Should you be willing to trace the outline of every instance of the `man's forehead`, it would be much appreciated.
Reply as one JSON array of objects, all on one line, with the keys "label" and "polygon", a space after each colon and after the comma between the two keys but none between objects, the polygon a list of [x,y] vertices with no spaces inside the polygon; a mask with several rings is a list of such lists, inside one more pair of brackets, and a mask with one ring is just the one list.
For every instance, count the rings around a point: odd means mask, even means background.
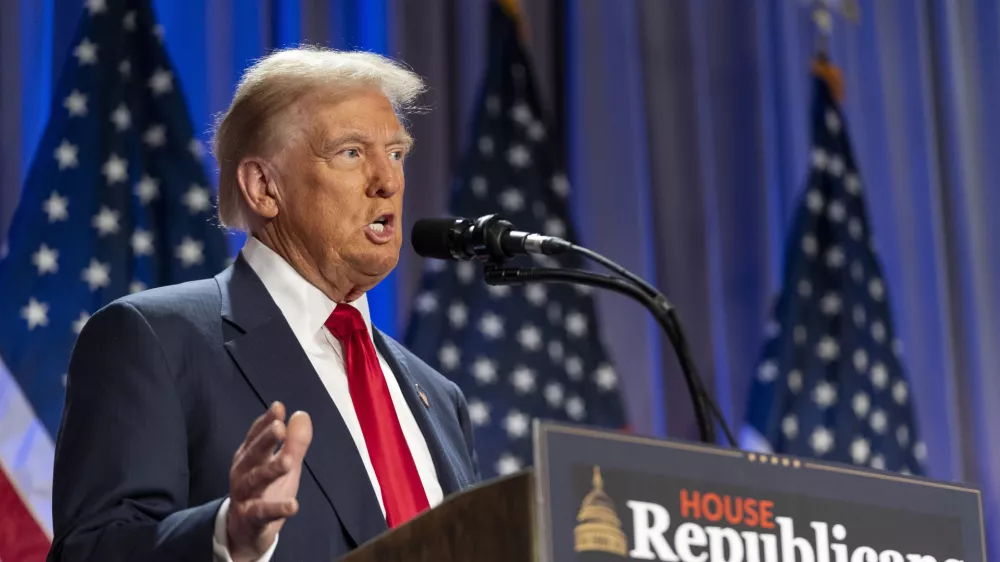
[{"label": "man's forehead", "polygon": [[375,118],[363,115],[353,115],[343,118],[320,118],[315,121],[323,133],[327,135],[339,135],[347,133],[364,134],[370,136],[392,136],[405,131],[398,119]]},{"label": "man's forehead", "polygon": [[392,137],[407,133],[390,105],[386,111],[372,111],[344,104],[324,104],[311,112],[307,110],[305,116],[315,125],[318,132],[326,136],[353,133],[376,137]]}]

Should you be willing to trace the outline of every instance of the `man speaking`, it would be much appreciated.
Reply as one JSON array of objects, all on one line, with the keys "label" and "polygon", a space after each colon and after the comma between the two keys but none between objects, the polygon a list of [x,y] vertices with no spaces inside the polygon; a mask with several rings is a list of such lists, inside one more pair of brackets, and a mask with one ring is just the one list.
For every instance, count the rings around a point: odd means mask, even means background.
[{"label": "man speaking", "polygon": [[220,166],[219,215],[223,224],[252,234],[235,263],[213,279],[152,290],[118,300],[93,316],[79,337],[70,365],[66,404],[56,450],[53,510],[55,536],[49,561],[208,560],[239,562],[333,560],[391,527],[398,526],[479,479],[467,406],[459,388],[371,325],[366,293],[389,274],[399,259],[404,186],[403,163],[413,141],[401,121],[423,88],[421,79],[398,64],[373,54],[300,49],[274,53],[247,70],[217,128],[213,147]]}]

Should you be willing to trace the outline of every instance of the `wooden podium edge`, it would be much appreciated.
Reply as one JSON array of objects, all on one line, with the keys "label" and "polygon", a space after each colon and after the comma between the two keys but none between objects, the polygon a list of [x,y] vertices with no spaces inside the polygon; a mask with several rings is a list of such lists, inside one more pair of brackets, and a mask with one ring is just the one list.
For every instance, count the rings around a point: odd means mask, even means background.
[{"label": "wooden podium edge", "polygon": [[[525,562],[537,560],[537,554],[522,554],[527,552],[536,553],[534,489],[534,472],[531,468],[485,481],[447,497],[437,506],[424,512],[402,525],[372,538],[338,560],[342,562],[396,561],[433,561],[468,560],[462,555],[473,549],[494,551],[475,558],[487,562],[497,560]],[[507,541],[509,535],[522,535],[525,540]]]},{"label": "wooden podium edge", "polygon": [[533,493],[533,507],[532,512],[534,519],[532,523],[532,529],[534,533],[534,562],[551,562],[553,558],[553,549],[549,533],[549,527],[552,520],[551,506],[546,500],[549,496],[549,471],[547,461],[547,440],[548,430],[552,422],[545,422],[536,418],[532,425],[532,447],[534,476],[531,489]]},{"label": "wooden podium edge", "polygon": [[483,562],[554,562],[552,530],[551,479],[549,460],[550,436],[558,434],[578,436],[601,441],[623,442],[742,459],[749,464],[781,465],[792,470],[811,470],[837,473],[974,494],[978,506],[982,561],[986,560],[986,537],[982,491],[972,486],[938,481],[922,477],[898,475],[836,463],[825,463],[789,456],[768,454],[638,436],[556,422],[535,420],[532,427],[534,466],[509,475],[494,478],[447,497],[442,503],[401,526],[375,537],[341,559],[342,562],[397,561],[423,562],[477,559]]}]

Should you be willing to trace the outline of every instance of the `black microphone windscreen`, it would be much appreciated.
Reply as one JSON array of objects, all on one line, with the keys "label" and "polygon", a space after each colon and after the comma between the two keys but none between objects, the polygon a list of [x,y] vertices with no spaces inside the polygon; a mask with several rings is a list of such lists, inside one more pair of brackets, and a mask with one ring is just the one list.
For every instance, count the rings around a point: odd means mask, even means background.
[{"label": "black microphone windscreen", "polygon": [[459,219],[451,218],[434,218],[430,219],[421,219],[415,222],[411,232],[411,243],[415,252],[422,257],[449,260],[455,259],[451,252],[450,234],[455,227]]}]

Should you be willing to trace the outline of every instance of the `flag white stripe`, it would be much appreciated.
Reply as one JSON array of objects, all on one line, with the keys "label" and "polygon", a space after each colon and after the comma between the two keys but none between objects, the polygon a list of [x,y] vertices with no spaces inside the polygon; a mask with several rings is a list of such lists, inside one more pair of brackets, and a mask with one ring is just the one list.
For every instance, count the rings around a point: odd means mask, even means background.
[{"label": "flag white stripe", "polygon": [[35,414],[16,381],[0,359],[0,462],[29,509],[47,536],[52,537],[51,507],[54,454],[54,441]]}]

